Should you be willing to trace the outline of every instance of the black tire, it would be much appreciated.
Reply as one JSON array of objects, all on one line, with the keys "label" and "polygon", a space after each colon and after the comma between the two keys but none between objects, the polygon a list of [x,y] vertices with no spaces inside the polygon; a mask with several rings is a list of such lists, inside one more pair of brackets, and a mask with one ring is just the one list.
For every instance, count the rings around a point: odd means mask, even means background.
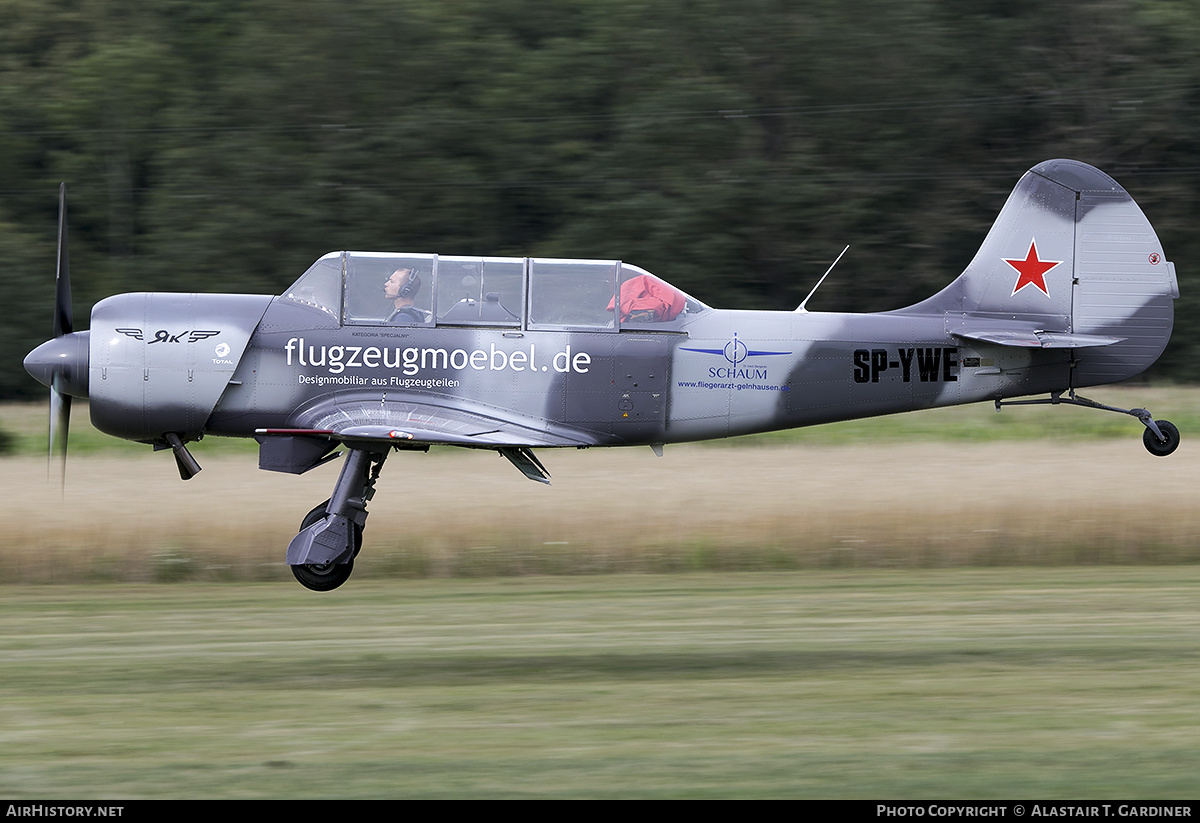
[{"label": "black tire", "polygon": [[1143,433],[1143,442],[1146,448],[1152,455],[1164,457],[1174,452],[1180,443],[1180,433],[1175,425],[1165,420],[1155,420],[1156,425],[1165,438],[1165,442],[1160,442],[1148,426]]},{"label": "black tire", "polygon": [[[352,532],[354,543],[352,558],[344,563],[310,564],[295,565],[290,567],[295,578],[303,586],[314,591],[330,591],[339,587],[349,578],[353,570],[353,558],[357,556],[362,544],[362,528],[354,523]],[[300,531],[325,518],[328,499],[311,510],[303,519],[300,527]]]},{"label": "black tire", "polygon": [[299,531],[302,531],[309,526],[324,518],[330,500],[328,499],[312,509],[302,520]]},{"label": "black tire", "polygon": [[299,583],[309,590],[321,592],[330,591],[339,587],[349,578],[353,570],[353,560],[343,563],[313,564],[294,565],[290,567],[294,576]]}]

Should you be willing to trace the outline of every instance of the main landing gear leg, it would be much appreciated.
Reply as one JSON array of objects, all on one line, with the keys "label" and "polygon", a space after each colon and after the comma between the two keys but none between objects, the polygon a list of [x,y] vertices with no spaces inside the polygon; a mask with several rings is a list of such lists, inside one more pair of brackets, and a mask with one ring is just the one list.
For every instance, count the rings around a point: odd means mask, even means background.
[{"label": "main landing gear leg", "polygon": [[377,452],[351,446],[330,499],[312,510],[303,520],[300,531],[289,545],[286,560],[297,580],[305,587],[315,591],[328,591],[336,588],[348,579],[353,569],[353,561],[361,546],[363,529],[367,515],[366,504],[373,496],[375,484],[388,451]]},{"label": "main landing gear leg", "polygon": [[1143,444],[1151,454],[1162,457],[1173,453],[1179,445],[1180,433],[1175,425],[1165,420],[1155,420],[1149,411],[1143,408],[1125,409],[1106,405],[1077,395],[1072,388],[1067,399],[1063,399],[1060,392],[1052,392],[1050,398],[1033,400],[1007,401],[995,400],[995,406],[998,412],[1002,406],[1021,405],[1067,404],[1121,413],[1136,417],[1145,427],[1143,434]]}]

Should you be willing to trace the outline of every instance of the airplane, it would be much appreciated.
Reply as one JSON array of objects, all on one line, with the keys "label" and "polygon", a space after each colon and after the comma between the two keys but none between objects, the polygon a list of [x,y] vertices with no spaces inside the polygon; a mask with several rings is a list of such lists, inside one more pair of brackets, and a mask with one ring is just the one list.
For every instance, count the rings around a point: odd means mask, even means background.
[{"label": "airplane", "polygon": [[1143,409],[1120,409],[1081,397],[1077,389],[1127,380],[1155,363],[1170,338],[1178,279],[1150,223],[1128,193],[1104,172],[1080,162],[1060,159],[1040,163],[1021,177],[968,268],[941,291],[908,308],[876,313],[809,312],[805,301],[792,312],[714,309],[639,267],[617,260],[524,258],[340,251],[324,255],[281,295],[135,293],[112,296],[94,304],[88,331],[72,330],[65,186],[60,187],[59,246],[53,337],[26,356],[25,368],[51,391],[50,452],[65,458],[71,399],[87,397],[93,426],[108,434],[172,451],[183,480],[201,471],[186,444],[210,435],[256,439],[261,470],[301,474],[346,453],[332,495],[306,514],[284,557],[299,583],[316,592],[333,590],[347,581],[360,548],[368,505],[388,454],[446,445],[496,451],[529,479],[548,484],[550,476],[534,449],[648,445],[661,456],[664,444],[719,438],[966,403],[1067,404],[1128,414],[1143,423],[1143,444],[1152,455],[1167,456],[1179,446],[1178,428]]}]

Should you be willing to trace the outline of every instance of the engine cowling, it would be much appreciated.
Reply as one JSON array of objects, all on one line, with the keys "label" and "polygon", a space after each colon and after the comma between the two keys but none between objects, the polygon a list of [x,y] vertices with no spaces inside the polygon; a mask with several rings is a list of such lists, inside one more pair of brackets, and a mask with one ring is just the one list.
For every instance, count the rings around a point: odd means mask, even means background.
[{"label": "engine cowling", "polygon": [[185,442],[202,436],[208,418],[224,393],[255,329],[273,298],[267,295],[132,293],[107,298],[94,306],[91,317],[88,390],[92,424],[99,430],[116,437],[161,445],[171,442],[168,433]]}]

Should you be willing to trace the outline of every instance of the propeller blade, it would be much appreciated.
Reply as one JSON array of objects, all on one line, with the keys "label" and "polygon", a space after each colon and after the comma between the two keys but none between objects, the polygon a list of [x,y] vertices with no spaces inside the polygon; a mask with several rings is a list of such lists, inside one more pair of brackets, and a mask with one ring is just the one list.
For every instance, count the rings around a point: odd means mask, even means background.
[{"label": "propeller blade", "polygon": [[[70,285],[67,216],[66,183],[61,183],[59,192],[58,250],[56,272],[56,287],[53,332],[55,339],[73,332],[73,317]],[[64,376],[62,371],[55,371],[51,379],[49,437],[48,475],[53,475],[53,467],[57,458],[60,486],[65,495],[66,458],[72,397],[64,389]]]},{"label": "propeller blade", "polygon": [[73,323],[69,268],[68,239],[66,217],[66,184],[61,183],[59,193],[59,217],[55,309],[53,333],[55,338],[73,332]]},{"label": "propeller blade", "polygon": [[72,396],[60,390],[61,376],[56,373],[53,378],[50,394],[50,409],[48,475],[52,476],[55,463],[57,463],[60,485],[65,490],[65,477],[67,448]]}]

